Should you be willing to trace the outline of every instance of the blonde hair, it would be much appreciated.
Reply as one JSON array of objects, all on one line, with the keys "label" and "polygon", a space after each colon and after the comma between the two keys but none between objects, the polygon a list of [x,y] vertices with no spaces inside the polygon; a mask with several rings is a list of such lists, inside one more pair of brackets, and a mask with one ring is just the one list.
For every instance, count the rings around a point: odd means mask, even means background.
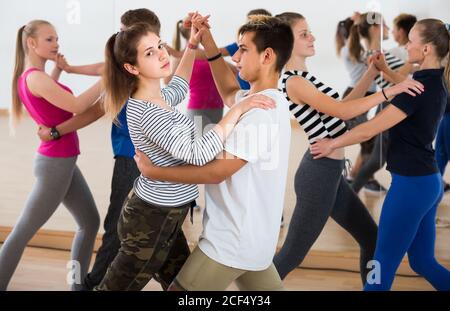
[{"label": "blonde hair", "polygon": [[17,33],[16,43],[15,60],[15,64],[13,73],[12,86],[12,102],[10,112],[10,124],[13,129],[17,124],[21,118],[22,114],[22,105],[21,101],[19,97],[18,88],[18,80],[21,74],[23,73],[25,65],[25,59],[28,53],[27,40],[29,38],[36,38],[39,27],[43,25],[47,25],[52,26],[52,24],[47,21],[43,20],[34,20],[25,25],[20,27]]}]

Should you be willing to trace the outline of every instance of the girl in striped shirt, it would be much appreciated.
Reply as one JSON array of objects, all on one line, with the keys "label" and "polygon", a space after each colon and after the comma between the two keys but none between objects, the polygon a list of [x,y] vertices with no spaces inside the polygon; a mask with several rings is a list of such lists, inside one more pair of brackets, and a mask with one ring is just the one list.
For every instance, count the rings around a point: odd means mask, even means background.
[{"label": "girl in striped shirt", "polygon": [[[305,153],[295,177],[295,187],[297,201],[284,245],[274,259],[274,263],[282,279],[300,264],[319,235],[330,216],[341,226],[353,236],[361,247],[360,264],[362,282],[365,283],[367,262],[373,258],[377,235],[377,226],[361,201],[342,176],[344,165],[344,149],[340,148],[325,158],[314,161],[309,151]],[[305,19],[301,14],[288,12],[277,16],[291,25],[295,37],[293,53],[280,80],[280,87],[290,103],[290,110],[306,133],[312,146],[319,139],[327,137],[334,138],[343,135],[347,130],[343,121],[364,113],[385,100],[381,92],[362,98],[378,73],[373,63],[355,87],[342,103],[337,100],[339,96],[337,92],[320,81],[306,70],[306,58],[315,55],[314,43],[315,39],[311,32]],[[419,91],[420,83],[408,80],[384,91],[390,96],[405,92],[414,94],[409,88]]]},{"label": "girl in striped shirt", "polygon": [[[264,96],[254,96],[231,109],[219,123],[195,141],[195,127],[193,122],[176,109],[176,104],[187,90],[196,51],[202,32],[192,27],[188,45],[172,80],[168,87],[161,89],[160,80],[171,74],[169,56],[159,37],[145,24],[137,24],[112,36],[106,45],[105,82],[105,108],[114,119],[127,101],[127,119],[130,135],[135,147],[143,152],[158,166],[177,166],[186,164],[203,165],[212,160],[223,150],[223,143],[242,115],[254,107],[267,109],[275,107],[274,101]],[[190,251],[181,227],[188,212],[195,204],[198,193],[197,186],[166,182],[148,179],[141,175],[135,182],[133,189],[125,202],[118,225],[118,232],[122,247],[96,290],[141,290],[151,278],[168,280],[175,277],[189,255]],[[207,24],[208,20],[193,13],[192,20]]]}]

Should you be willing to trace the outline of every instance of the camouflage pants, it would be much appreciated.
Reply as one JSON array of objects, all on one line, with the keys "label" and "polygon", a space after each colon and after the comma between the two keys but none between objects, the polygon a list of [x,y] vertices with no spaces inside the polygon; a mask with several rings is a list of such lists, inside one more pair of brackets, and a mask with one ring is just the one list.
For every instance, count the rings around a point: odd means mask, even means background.
[{"label": "camouflage pants", "polygon": [[153,278],[159,282],[165,291],[170,285],[189,256],[190,252],[186,239],[181,228],[187,214],[193,203],[176,208],[156,206],[145,202],[139,198],[131,191],[122,211],[118,224],[118,234],[121,242],[121,246],[117,255],[111,264],[101,283],[97,286],[95,290],[111,290],[115,291],[126,290],[141,290]]}]

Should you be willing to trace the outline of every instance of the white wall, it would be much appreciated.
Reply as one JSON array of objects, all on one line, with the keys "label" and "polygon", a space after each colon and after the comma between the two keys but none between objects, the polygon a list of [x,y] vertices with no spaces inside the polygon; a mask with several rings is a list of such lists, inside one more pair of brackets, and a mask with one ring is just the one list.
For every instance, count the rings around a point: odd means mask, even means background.
[{"label": "white wall", "polygon": [[[189,11],[198,10],[202,13],[211,15],[211,22],[217,42],[224,45],[233,41],[238,28],[245,20],[246,13],[251,9],[262,7],[268,9],[274,14],[289,10],[299,12],[306,16],[316,37],[317,54],[310,62],[310,70],[318,75],[326,82],[341,90],[347,86],[348,78],[343,66],[334,53],[334,33],[336,24],[339,20],[351,15],[353,11],[365,11],[373,7],[375,1],[347,0],[343,1],[325,0],[291,0],[277,1],[271,0],[223,1],[197,0],[184,1],[180,0],[162,0],[158,1],[140,0],[64,0],[19,0],[11,1],[1,0],[0,5],[0,20],[2,32],[0,39],[0,68],[2,68],[0,78],[0,108],[8,107],[11,99],[10,88],[14,57],[15,37],[18,28],[30,20],[39,18],[48,20],[56,26],[60,37],[61,51],[73,65],[102,61],[104,44],[108,37],[119,29],[119,19],[121,14],[128,9],[146,7],[156,12],[162,23],[162,39],[170,42],[173,34],[175,22]],[[382,0],[378,2],[389,25],[397,14],[404,12],[416,14],[419,18],[434,17],[450,22],[450,2],[446,0]],[[77,94],[94,82],[94,78],[71,76],[64,74],[61,82],[67,83]],[[76,18],[78,5],[80,19],[78,24]],[[385,43],[387,47],[394,45],[391,40]]]}]

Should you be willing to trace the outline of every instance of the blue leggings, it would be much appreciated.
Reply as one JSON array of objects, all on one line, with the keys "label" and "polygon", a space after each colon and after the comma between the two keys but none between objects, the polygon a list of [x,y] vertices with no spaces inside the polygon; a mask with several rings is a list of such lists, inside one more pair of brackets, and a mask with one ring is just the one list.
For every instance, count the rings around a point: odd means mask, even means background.
[{"label": "blue leggings", "polygon": [[443,118],[439,126],[439,127],[436,139],[436,157],[438,164],[438,166],[442,176],[444,175],[446,166],[450,158],[450,114],[446,113]]},{"label": "blue leggings", "polygon": [[410,177],[392,174],[392,183],[384,202],[380,219],[376,248],[374,258],[380,265],[380,284],[371,284],[367,282],[364,290],[389,290],[392,285],[396,271],[405,254],[408,253],[409,262],[412,269],[427,280],[436,290],[450,290],[450,271],[437,262],[434,255],[435,247],[435,218],[437,207],[443,196],[442,177],[437,173],[432,175]]}]

